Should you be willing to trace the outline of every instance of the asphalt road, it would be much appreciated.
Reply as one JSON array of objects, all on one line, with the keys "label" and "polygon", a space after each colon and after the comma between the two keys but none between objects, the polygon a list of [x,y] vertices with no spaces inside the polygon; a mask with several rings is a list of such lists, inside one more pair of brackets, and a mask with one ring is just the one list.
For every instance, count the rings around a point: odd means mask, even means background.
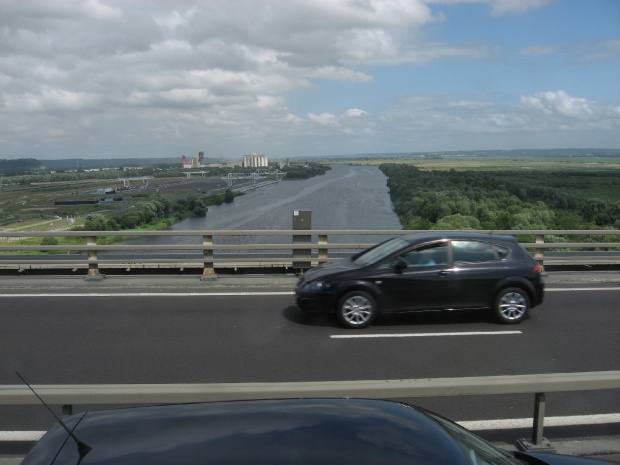
[{"label": "asphalt road", "polygon": [[[499,325],[485,312],[454,313],[441,312],[383,317],[371,328],[358,332],[341,329],[330,317],[304,315],[296,309],[290,287],[295,277],[280,279],[280,285],[267,284],[270,278],[249,279],[227,287],[221,282],[205,284],[193,277],[192,285],[178,278],[108,279],[103,283],[86,283],[78,278],[49,280],[43,285],[12,285],[5,277],[0,292],[0,384],[18,384],[17,370],[33,384],[271,382],[476,376],[614,370],[620,369],[619,313],[620,288],[616,282],[549,283],[544,304],[532,310],[530,318],[517,326]],[[531,418],[533,405],[532,395],[406,399],[458,421],[497,419]],[[546,416],[562,416],[620,413],[620,398],[617,391],[594,392],[548,394]],[[0,430],[47,430],[53,421],[41,407],[0,407]],[[618,435],[620,430],[618,423],[587,427],[567,427],[545,430],[545,436]],[[481,435],[495,441],[507,439],[488,432]],[[529,432],[519,431],[511,439],[527,436]]]}]

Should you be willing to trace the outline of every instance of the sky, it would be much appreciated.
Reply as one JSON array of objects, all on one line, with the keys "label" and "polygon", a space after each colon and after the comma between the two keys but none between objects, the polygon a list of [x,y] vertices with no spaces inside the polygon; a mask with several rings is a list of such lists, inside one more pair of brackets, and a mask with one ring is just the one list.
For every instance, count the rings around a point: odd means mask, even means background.
[{"label": "sky", "polygon": [[208,159],[241,159],[244,154],[265,154],[272,159],[377,153],[564,148],[620,148],[620,0],[0,0],[0,159],[131,158],[193,157],[202,151]]}]

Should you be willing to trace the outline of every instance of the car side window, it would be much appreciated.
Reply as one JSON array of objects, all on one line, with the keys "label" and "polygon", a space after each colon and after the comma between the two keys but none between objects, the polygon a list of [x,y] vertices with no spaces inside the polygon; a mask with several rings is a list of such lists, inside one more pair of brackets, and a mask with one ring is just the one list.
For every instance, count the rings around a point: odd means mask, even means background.
[{"label": "car side window", "polygon": [[440,243],[432,244],[414,249],[408,252],[401,257],[407,264],[407,267],[428,266],[443,264],[447,263],[447,250],[446,243],[442,242]]},{"label": "car side window", "polygon": [[497,258],[501,260],[506,258],[507,257],[509,253],[509,249],[505,247],[495,245],[495,249],[497,256]]},{"label": "car side window", "polygon": [[453,241],[452,244],[454,263],[473,263],[493,261],[497,260],[497,256],[494,250],[493,245],[488,243],[475,241]]}]

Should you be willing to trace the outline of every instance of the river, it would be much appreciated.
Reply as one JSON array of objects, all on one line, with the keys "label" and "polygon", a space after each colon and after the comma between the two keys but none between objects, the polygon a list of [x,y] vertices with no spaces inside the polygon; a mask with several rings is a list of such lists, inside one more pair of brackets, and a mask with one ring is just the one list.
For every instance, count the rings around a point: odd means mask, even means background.
[{"label": "river", "polygon": [[304,180],[285,180],[249,191],[245,195],[236,197],[234,203],[210,206],[206,217],[191,218],[174,225],[172,229],[182,230],[243,229],[262,230],[281,230],[292,229],[293,214],[295,210],[312,210],[312,229],[348,230],[353,229],[402,229],[399,219],[393,211],[385,176],[377,167],[336,165],[324,175]]},{"label": "river", "polygon": [[[169,230],[293,230],[293,215],[295,210],[310,210],[312,217],[312,229],[339,230],[402,230],[401,222],[393,210],[385,175],[376,167],[335,165],[326,174],[303,180],[285,180],[248,191],[244,195],[236,197],[233,203],[208,207],[207,216],[190,218],[171,226]],[[167,236],[163,237],[145,237],[129,242],[139,244],[171,244],[200,243],[200,237]],[[224,241],[229,244],[264,243],[277,243],[283,241],[282,237],[265,236],[261,237],[231,236]],[[329,241],[335,243],[359,242],[370,243],[386,240],[385,236],[347,236],[330,236]],[[222,238],[214,237],[215,242],[223,242]]]}]

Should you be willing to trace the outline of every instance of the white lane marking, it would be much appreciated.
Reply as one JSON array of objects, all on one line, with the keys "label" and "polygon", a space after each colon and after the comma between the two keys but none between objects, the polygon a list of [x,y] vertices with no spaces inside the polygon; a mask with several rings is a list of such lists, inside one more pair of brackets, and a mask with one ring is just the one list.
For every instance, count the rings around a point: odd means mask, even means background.
[{"label": "white lane marking", "polygon": [[0,431],[0,442],[5,441],[38,441],[43,435],[46,431]]},{"label": "white lane marking", "polygon": [[592,291],[620,291],[620,287],[604,287],[602,288],[545,288],[545,292],[571,292]]},{"label": "white lane marking", "polygon": [[[295,295],[295,291],[284,291],[278,292],[265,291],[261,292],[115,292],[109,293],[105,292],[89,293],[78,293],[74,292],[70,293],[16,293],[4,294],[0,293],[0,298],[39,297],[43,297],[47,298],[52,297],[149,297],[168,297],[191,296],[207,297],[212,296],[228,297],[233,296],[276,296]],[[546,288],[545,292],[573,292],[596,291],[620,291],[620,287],[610,287],[608,288]]]},{"label": "white lane marking", "polygon": [[[544,426],[548,427],[571,426],[577,426],[620,423],[620,413],[613,413],[611,414],[583,415],[556,417],[546,417],[544,421]],[[532,427],[533,418],[522,418],[518,419],[503,419],[471,421],[457,421],[457,423],[466,428],[473,431],[477,431],[503,429],[523,429]],[[46,431],[0,431],[0,442],[15,441],[38,441]]]},{"label": "white lane marking", "polygon": [[476,331],[472,332],[461,332],[439,333],[407,333],[399,334],[395,333],[381,334],[357,334],[353,335],[349,334],[345,335],[331,335],[330,338],[339,339],[371,338],[392,338],[415,337],[431,337],[454,336],[463,336],[486,335],[507,335],[522,334],[522,331],[501,331],[485,332]]},{"label": "white lane marking", "polygon": [[15,298],[18,297],[43,297],[47,298],[52,297],[137,297],[159,297],[200,296],[198,297],[221,296],[227,297],[232,296],[271,296],[294,295],[294,292],[289,292],[284,292],[177,292],[179,293],[165,292],[160,293],[154,292],[132,293],[52,293],[30,294],[0,294],[0,298],[5,297]]},{"label": "white lane marking", "polygon": [[[556,417],[545,417],[543,426],[548,427],[573,426],[603,424],[611,424],[620,422],[620,413],[613,413],[611,414],[587,415]],[[474,431],[523,428],[531,428],[533,424],[533,418],[523,418],[521,419],[485,420],[479,421],[458,421],[457,423],[466,428]]]}]

